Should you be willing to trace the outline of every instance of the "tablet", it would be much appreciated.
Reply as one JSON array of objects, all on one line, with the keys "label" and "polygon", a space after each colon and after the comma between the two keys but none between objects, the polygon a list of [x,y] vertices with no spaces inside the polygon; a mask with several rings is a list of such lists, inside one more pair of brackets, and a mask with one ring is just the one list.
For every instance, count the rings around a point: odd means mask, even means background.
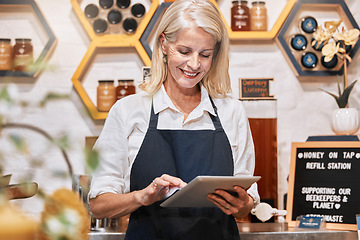
[{"label": "tablet", "polygon": [[159,205],[162,207],[216,207],[216,205],[208,200],[207,199],[207,194],[212,193],[217,189],[222,189],[226,190],[233,191],[233,186],[237,185],[242,187],[247,190],[250,186],[261,178],[260,176],[248,176],[242,175],[244,176],[199,176],[194,179],[183,188],[177,191],[163,202]]}]

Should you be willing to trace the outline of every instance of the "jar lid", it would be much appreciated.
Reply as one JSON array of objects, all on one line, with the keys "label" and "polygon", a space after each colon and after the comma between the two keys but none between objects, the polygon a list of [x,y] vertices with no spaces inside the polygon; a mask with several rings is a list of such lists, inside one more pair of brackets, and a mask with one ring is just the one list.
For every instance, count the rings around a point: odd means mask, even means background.
[{"label": "jar lid", "polygon": [[129,0],[117,0],[116,3],[117,6],[121,9],[125,9],[129,7],[131,3],[131,1]]},{"label": "jar lid", "polygon": [[301,29],[306,33],[311,33],[311,34],[316,31],[318,25],[317,21],[314,17],[310,16],[308,16],[301,19]]},{"label": "jar lid", "polygon": [[119,79],[118,82],[132,82],[135,80],[131,79]]},{"label": "jar lid", "polygon": [[265,2],[263,1],[253,1],[252,4],[265,4]]},{"label": "jar lid", "polygon": [[307,52],[302,55],[301,60],[302,65],[306,68],[315,68],[318,62],[318,58],[317,57],[314,53],[310,52]]},{"label": "jar lid", "polygon": [[137,3],[133,5],[131,9],[131,11],[132,15],[138,18],[142,17],[145,13],[146,10],[143,4],[139,3]]},{"label": "jar lid", "polygon": [[99,0],[99,5],[104,9],[108,9],[112,7],[113,5],[113,0]]},{"label": "jar lid", "polygon": [[117,24],[121,22],[122,18],[122,14],[117,10],[113,10],[115,9],[111,10],[108,14],[107,18],[110,24]]},{"label": "jar lid", "polygon": [[94,18],[98,16],[99,12],[99,11],[98,7],[94,4],[90,4],[86,6],[84,10],[85,16],[88,18]]},{"label": "jar lid", "polygon": [[321,64],[326,68],[329,69],[336,67],[338,63],[338,59],[336,55],[334,55],[332,59],[329,62],[325,62],[325,56],[322,56],[321,60]]},{"label": "jar lid", "polygon": [[295,34],[291,39],[291,44],[292,48],[298,51],[305,50],[307,46],[308,42],[306,37],[304,35],[300,34]]},{"label": "jar lid", "polygon": [[6,42],[10,42],[11,40],[12,39],[4,38],[0,38],[0,41]]},{"label": "jar lid", "polygon": [[96,34],[97,33],[102,33],[106,31],[108,26],[107,27],[107,22],[103,19],[96,19],[93,23],[93,28]]},{"label": "jar lid", "polygon": [[242,3],[247,4],[248,2],[249,1],[239,0],[235,0],[231,2],[234,4],[235,3]]},{"label": "jar lid", "polygon": [[99,83],[112,83],[115,81],[113,80],[98,80]]},{"label": "jar lid", "polygon": [[18,42],[31,42],[31,39],[29,38],[16,38],[15,41]]},{"label": "jar lid", "polygon": [[135,19],[133,18],[126,18],[123,22],[123,27],[127,33],[134,33],[136,31],[137,27],[137,23]]}]

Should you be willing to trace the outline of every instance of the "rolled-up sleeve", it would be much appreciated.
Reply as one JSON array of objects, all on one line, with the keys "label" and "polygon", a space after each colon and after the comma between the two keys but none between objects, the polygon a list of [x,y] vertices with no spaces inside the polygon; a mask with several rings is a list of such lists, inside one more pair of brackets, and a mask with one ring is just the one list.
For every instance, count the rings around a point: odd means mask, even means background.
[{"label": "rolled-up sleeve", "polygon": [[118,193],[123,193],[125,188],[125,176],[129,168],[128,159],[127,134],[126,126],[119,113],[120,106],[115,106],[120,102],[117,102],[109,113],[103,129],[97,141],[94,146],[95,149],[99,151],[100,159],[100,164],[97,170],[93,173],[92,178],[91,186],[89,194],[90,199],[107,192]]},{"label": "rolled-up sleeve", "polygon": [[[240,120],[238,124],[238,130],[244,134],[238,134],[239,138],[239,145],[238,152],[235,157],[235,171],[238,170],[237,174],[254,175],[255,165],[255,154],[254,145],[248,120],[245,111],[241,103],[240,111],[239,112],[240,116]],[[246,192],[254,199],[254,208],[260,201],[260,197],[258,193],[257,184],[258,183],[254,183]]]},{"label": "rolled-up sleeve", "polygon": [[[219,116],[220,118],[231,145],[234,161],[234,176],[247,175],[251,176],[254,174],[255,166],[255,156],[254,145],[248,120],[245,110],[242,104],[239,100],[234,99],[230,100],[228,99],[221,103],[227,107],[219,107]],[[254,183],[247,191],[250,196],[254,199],[255,207],[260,201],[260,196],[259,196],[256,183]]]}]

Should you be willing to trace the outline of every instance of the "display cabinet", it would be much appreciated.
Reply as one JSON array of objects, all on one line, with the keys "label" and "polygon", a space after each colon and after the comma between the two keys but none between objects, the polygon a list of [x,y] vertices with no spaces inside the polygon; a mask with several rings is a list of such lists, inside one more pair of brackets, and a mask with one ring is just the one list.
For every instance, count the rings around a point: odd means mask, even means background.
[{"label": "display cabinet", "polygon": [[[276,39],[279,46],[290,65],[297,76],[328,76],[341,74],[343,70],[343,61],[339,61],[332,66],[326,66],[324,62],[321,61],[322,57],[321,48],[317,49],[313,48],[312,44],[313,32],[316,31],[316,27],[320,26],[324,27],[324,22],[329,21],[337,21],[342,19],[342,23],[339,28],[340,32],[342,27],[348,30],[354,28],[359,29],[358,25],[348,8],[346,4],[343,0],[298,0],[285,22]],[[360,43],[359,39],[349,52],[349,56],[353,58],[358,50]]]},{"label": "display cabinet", "polygon": [[56,44],[57,40],[53,32],[47,22],[38,6],[34,0],[0,0],[0,38],[6,38],[11,39],[11,44],[15,45],[15,39],[21,38],[22,39],[30,39],[33,47],[33,55],[34,57],[32,67],[29,71],[16,71],[8,70],[0,71],[0,77],[25,77],[36,78],[41,71],[48,57]]}]

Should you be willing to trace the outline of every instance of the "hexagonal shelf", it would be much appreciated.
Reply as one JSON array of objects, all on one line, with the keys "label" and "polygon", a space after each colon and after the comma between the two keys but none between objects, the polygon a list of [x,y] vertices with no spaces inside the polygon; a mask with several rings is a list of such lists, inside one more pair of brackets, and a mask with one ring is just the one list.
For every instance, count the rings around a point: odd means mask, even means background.
[{"label": "hexagonal shelf", "polygon": [[[96,106],[96,89],[98,80],[107,79],[117,80],[118,79],[134,79],[136,71],[141,74],[141,67],[138,67],[139,70],[130,70],[137,67],[132,65],[128,66],[124,66],[118,65],[124,62],[128,62],[134,57],[138,58],[133,60],[135,61],[140,58],[141,65],[143,64],[149,66],[151,62],[146,52],[139,41],[131,41],[105,42],[96,39],[91,42],[89,47],[72,78],[73,85],[89,111],[93,119],[105,119],[108,113],[99,111]],[[126,69],[123,75],[119,69]],[[109,69],[113,69],[113,71],[109,71]],[[141,80],[141,76],[137,77]],[[98,62],[97,65],[94,63]]]},{"label": "hexagonal shelf", "polygon": [[[0,24],[0,30],[2,33],[2,37],[14,39],[15,38],[31,38],[32,40],[34,52],[34,66],[40,66],[39,69],[33,72],[9,71],[0,71],[0,77],[26,77],[35,78],[41,72],[41,68],[56,44],[57,40],[54,34],[34,0],[0,0],[0,23],[3,19],[7,24]],[[15,31],[20,27],[24,28],[24,25],[28,26],[28,31],[19,33]],[[21,24],[21,26],[17,25]]]},{"label": "hexagonal shelf", "polygon": [[[343,25],[346,29],[359,28],[356,22],[346,4],[343,0],[299,0],[295,5],[284,24],[276,39],[283,53],[287,59],[290,65],[297,76],[328,76],[342,74],[343,70],[343,63],[339,61],[333,68],[326,68],[321,62],[322,55],[320,51],[313,49],[311,45],[312,37],[312,33],[304,28],[301,27],[301,22],[312,20],[314,26],[313,29],[318,25],[323,26],[325,21],[336,21],[342,18],[343,22],[339,28]],[[357,51],[360,45],[359,39],[353,47],[349,55],[352,59]],[[305,60],[308,58],[316,62],[310,66],[301,64],[301,59]],[[291,40],[303,42],[302,48],[298,48],[293,44],[294,46],[291,45]]]},{"label": "hexagonal shelf", "polygon": [[151,60],[152,56],[152,50],[149,44],[149,42],[154,36],[154,30],[156,30],[159,20],[162,16],[165,10],[170,6],[172,2],[163,2],[157,9],[152,17],[145,30],[140,39],[140,41]]},{"label": "hexagonal shelf", "polygon": [[[275,38],[282,25],[286,19],[291,10],[295,4],[297,0],[287,0],[287,2],[285,6],[277,19],[269,31],[233,31],[230,26],[229,22],[223,15],[220,8],[215,0],[209,0],[211,1],[216,5],[218,9],[220,9],[220,12],[225,23],[228,31],[229,37],[232,40],[271,40]],[[270,5],[274,1],[268,1]],[[229,12],[231,7],[227,6]],[[231,0],[230,3],[231,5]]]},{"label": "hexagonal shelf", "polygon": [[81,23],[91,40],[98,38],[102,39],[104,41],[117,41],[120,39],[116,36],[122,35],[121,40],[130,41],[135,41],[139,39],[153,15],[157,8],[159,4],[159,0],[151,0],[151,5],[150,3],[147,11],[142,18],[136,18],[138,25],[135,32],[130,34],[126,34],[124,30],[118,31],[118,27],[117,30],[112,30],[114,26],[110,26],[104,33],[100,34],[95,33],[91,22],[95,20],[95,18],[100,19],[105,19],[108,12],[112,10],[116,10],[120,12],[123,16],[118,24],[123,23],[123,19],[130,15],[130,9],[121,9],[114,5],[108,9],[104,10],[104,9],[98,7],[99,11],[99,15],[90,20],[85,16],[84,12],[85,6],[84,7],[85,0],[71,0],[71,3],[75,12]]}]

